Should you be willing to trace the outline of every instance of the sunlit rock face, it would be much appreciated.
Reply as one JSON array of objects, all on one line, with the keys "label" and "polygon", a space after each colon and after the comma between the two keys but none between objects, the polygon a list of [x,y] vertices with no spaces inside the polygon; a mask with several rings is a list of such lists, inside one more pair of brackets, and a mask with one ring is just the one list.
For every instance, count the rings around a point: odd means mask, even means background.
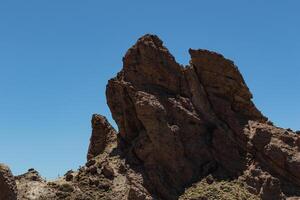
[{"label": "sunlit rock face", "polygon": [[96,114],[94,114],[91,121],[92,127],[92,135],[91,135],[87,158],[89,160],[104,152],[107,147],[116,140],[117,134],[117,133],[104,116]]},{"label": "sunlit rock face", "polygon": [[116,200],[160,200],[231,199],[272,200],[295,199],[300,196],[300,136],[292,131],[276,127],[256,108],[252,101],[252,95],[243,78],[235,64],[218,53],[205,50],[189,50],[191,58],[189,65],[184,67],[179,64],[156,35],[144,35],[127,52],[123,59],[123,67],[116,77],[108,81],[106,93],[107,102],[118,127],[118,132],[113,128],[104,116],[95,114],[91,119],[92,131],[87,156],[87,163],[75,171],[70,170],[63,176],[55,180],[45,181],[34,168],[22,175],[13,177],[7,167],[0,166],[0,200],[14,200],[18,191],[18,199],[37,200],[95,200],[99,199]]},{"label": "sunlit rock face", "polygon": [[[211,173],[220,178],[229,178],[234,179],[239,177],[254,181],[248,176],[253,168],[260,172],[260,184],[256,184],[252,191],[267,200],[273,191],[273,198],[282,199],[284,193],[294,193],[299,185],[299,168],[300,164],[298,147],[300,138],[290,131],[286,133],[281,129],[271,126],[267,120],[255,106],[252,101],[252,95],[238,69],[233,62],[214,52],[190,49],[191,60],[189,66],[182,67],[164,46],[162,41],[156,35],[145,35],[137,41],[135,45],[128,50],[123,60],[123,67],[116,77],[110,80],[107,86],[107,101],[120,132],[119,137],[128,156],[128,162],[137,165],[143,166],[147,178],[150,182],[150,190],[167,199],[176,199],[178,194],[182,192],[185,186]],[[292,184],[293,188],[285,187]]]}]

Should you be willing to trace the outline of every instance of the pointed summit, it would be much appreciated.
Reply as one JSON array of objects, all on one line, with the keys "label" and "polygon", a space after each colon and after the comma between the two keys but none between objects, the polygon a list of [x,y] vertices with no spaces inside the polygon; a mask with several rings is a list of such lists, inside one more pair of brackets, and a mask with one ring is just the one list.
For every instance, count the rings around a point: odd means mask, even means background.
[{"label": "pointed summit", "polygon": [[163,42],[155,35],[147,34],[137,40],[136,44],[131,47],[127,52],[123,60],[123,64],[124,80],[131,82],[138,86],[140,88],[149,87],[149,85],[162,88],[171,92],[179,91],[180,87],[180,78],[182,75],[182,67],[176,62],[174,57],[170,53],[167,48],[163,46]]},{"label": "pointed summit", "polygon": [[[125,158],[128,163],[139,166],[143,175],[144,186],[156,196],[166,199],[175,200],[186,186],[211,174],[215,177],[234,179],[240,178],[249,180],[254,183],[248,187],[257,186],[248,190],[265,199],[283,199],[283,194],[295,195],[300,186],[298,176],[297,170],[286,172],[285,166],[289,166],[291,169],[299,169],[300,161],[297,156],[298,151],[294,144],[300,139],[291,134],[283,137],[281,130],[267,124],[267,120],[256,107],[252,101],[252,95],[241,74],[232,61],[217,53],[206,50],[189,50],[191,57],[190,66],[185,68],[178,64],[160,39],[154,35],[144,35],[127,52],[123,60],[123,68],[116,78],[111,79],[108,84],[106,92],[108,104],[120,131],[119,138],[123,143],[126,151]],[[294,156],[294,161],[287,156],[285,145],[289,145],[289,155]],[[292,189],[280,186],[280,182],[284,184],[295,185]],[[259,179],[255,180],[250,171],[256,171]],[[279,162],[276,158],[282,158]],[[273,184],[268,184],[271,180]]]}]

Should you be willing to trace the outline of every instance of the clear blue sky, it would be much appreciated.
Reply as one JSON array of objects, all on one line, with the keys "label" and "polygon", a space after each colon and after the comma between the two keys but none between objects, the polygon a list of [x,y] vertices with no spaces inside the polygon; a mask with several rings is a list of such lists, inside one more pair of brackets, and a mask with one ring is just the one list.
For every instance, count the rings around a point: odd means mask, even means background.
[{"label": "clear blue sky", "polygon": [[300,129],[300,11],[300,4],[298,0],[271,1],[257,0],[202,1],[198,0],[154,0],[150,1],[132,0],[128,1],[68,0],[1,0],[0,6],[0,161],[9,164],[15,174],[19,174],[32,167],[40,171],[43,176],[53,178],[69,169],[74,169],[84,164],[91,131],[90,118],[93,113],[104,114],[112,121],[105,99],[105,88],[107,81],[121,69],[123,56],[127,49],[141,36],[146,33],[153,33],[158,35],[180,63],[187,64],[189,59],[188,48],[204,48],[216,51],[235,61],[245,78],[254,96],[254,100],[259,109],[279,126]]}]

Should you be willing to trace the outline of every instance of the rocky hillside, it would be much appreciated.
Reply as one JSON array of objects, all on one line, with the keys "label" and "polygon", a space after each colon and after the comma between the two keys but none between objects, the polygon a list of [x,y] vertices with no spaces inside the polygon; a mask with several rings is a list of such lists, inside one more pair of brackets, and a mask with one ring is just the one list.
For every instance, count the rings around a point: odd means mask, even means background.
[{"label": "rocky hillside", "polygon": [[108,104],[119,129],[119,133],[111,126],[104,116],[94,115],[92,119],[92,135],[85,165],[76,171],[69,171],[60,179],[49,182],[43,180],[35,170],[31,169],[24,175],[13,177],[7,167],[0,165],[0,200],[27,199],[54,199],[86,200],[103,199],[144,200],[180,200],[251,199],[276,200],[300,198],[300,136],[295,132],[274,126],[255,106],[252,101],[252,95],[238,69],[233,62],[216,53],[205,50],[189,50],[191,58],[189,66],[184,67],[179,64],[156,35],[145,35],[139,39],[135,45],[129,49],[123,59],[123,67],[116,77],[108,81],[106,93]]}]

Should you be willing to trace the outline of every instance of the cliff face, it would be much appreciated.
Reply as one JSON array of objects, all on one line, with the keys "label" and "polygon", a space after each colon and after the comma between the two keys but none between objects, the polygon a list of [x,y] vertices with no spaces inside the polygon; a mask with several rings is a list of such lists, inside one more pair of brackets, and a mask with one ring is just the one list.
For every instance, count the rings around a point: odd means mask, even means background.
[{"label": "cliff face", "polygon": [[[108,81],[106,93],[108,104],[119,129],[118,134],[103,116],[94,115],[92,121],[93,130],[88,153],[88,162],[76,172],[70,171],[62,178],[49,182],[44,181],[33,171],[16,178],[20,199],[126,199],[130,200],[159,199],[165,200],[182,199],[250,199],[277,200],[300,196],[300,137],[294,132],[276,127],[257,109],[251,100],[252,95],[238,69],[233,62],[216,53],[205,50],[189,50],[191,57],[189,66],[184,67],[177,63],[158,37],[154,35],[145,35],[132,47],[128,50],[123,60],[123,67],[116,77]],[[32,189],[39,192],[32,196]]]},{"label": "cliff face", "polygon": [[[147,177],[151,184],[150,190],[166,199],[176,199],[185,186],[212,173],[216,178],[225,179],[246,178],[250,183],[255,194],[263,196],[276,195],[275,199],[280,199],[283,191],[286,194],[293,194],[299,192],[299,170],[300,164],[299,149],[299,135],[268,125],[267,120],[255,106],[251,100],[252,96],[241,75],[233,62],[216,53],[205,50],[189,50],[191,57],[190,65],[186,67],[180,66],[165,47],[157,36],[147,35],[138,40],[134,46],[130,48],[123,59],[123,68],[116,78],[109,81],[107,88],[107,100],[113,116],[118,125],[120,132],[120,140],[127,155],[129,163],[142,166]],[[260,180],[256,183],[251,174],[255,170]]]}]

